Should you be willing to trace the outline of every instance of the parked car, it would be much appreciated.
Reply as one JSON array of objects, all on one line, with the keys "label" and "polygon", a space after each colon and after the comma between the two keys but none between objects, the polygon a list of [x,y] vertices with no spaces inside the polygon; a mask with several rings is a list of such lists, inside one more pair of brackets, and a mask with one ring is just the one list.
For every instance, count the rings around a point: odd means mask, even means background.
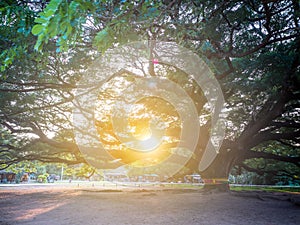
[{"label": "parked car", "polygon": [[54,181],[56,181],[60,179],[60,176],[59,176],[55,174],[50,174],[47,178],[48,183],[54,183]]}]

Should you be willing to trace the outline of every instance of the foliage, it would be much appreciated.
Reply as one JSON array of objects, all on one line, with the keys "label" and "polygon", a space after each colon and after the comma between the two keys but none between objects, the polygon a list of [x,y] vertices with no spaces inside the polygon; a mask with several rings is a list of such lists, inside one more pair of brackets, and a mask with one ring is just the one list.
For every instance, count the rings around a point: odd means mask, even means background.
[{"label": "foliage", "polygon": [[[294,0],[270,1],[153,1],[98,1],[78,0],[66,1],[62,0],[40,1],[7,1],[0,2],[0,50],[1,71],[0,92],[0,136],[1,144],[0,155],[1,169],[24,160],[35,160],[73,164],[85,162],[75,143],[71,122],[71,108],[74,101],[72,92],[76,87],[76,83],[94,58],[102,54],[109,48],[135,40],[151,40],[174,41],[190,49],[211,65],[214,74],[220,81],[226,100],[226,109],[229,113],[225,140],[220,151],[219,158],[203,175],[210,177],[228,176],[230,171],[245,170],[259,174],[273,183],[279,181],[283,176],[296,177],[300,166],[299,143],[300,116],[299,107],[299,86],[300,80],[299,65],[300,61],[299,20],[299,2]],[[203,96],[198,86],[188,84],[186,88],[198,105],[199,112],[203,113]],[[193,160],[199,160],[203,146],[199,143],[197,154]],[[191,171],[197,171],[197,163],[188,163]],[[176,83],[183,85],[185,81],[177,78]]]},{"label": "foliage", "polygon": [[47,181],[47,177],[50,175],[46,173],[47,174],[44,174],[38,175],[37,180],[39,183],[46,183]]},{"label": "foliage", "polygon": [[[31,34],[31,30],[33,26],[33,22],[35,17],[37,16],[35,11],[27,4],[27,5],[21,1],[5,1],[0,2],[0,22],[1,26],[0,31],[1,38],[0,43],[1,54],[0,55],[1,66],[0,69],[1,72],[5,71],[7,68],[13,64],[14,60],[19,59],[27,55],[32,53],[31,45],[34,44],[34,40]],[[38,5],[35,9],[38,10]]]},{"label": "foliage", "polygon": [[98,174],[101,176],[101,171],[97,171],[95,167],[94,169],[93,167],[86,164],[77,164],[79,165],[70,166],[66,167],[64,171],[64,177],[70,179],[87,179],[89,180],[93,175]]},{"label": "foliage", "polygon": [[[94,1],[78,0],[69,2],[60,0],[52,0],[43,11],[39,13],[39,17],[35,19],[35,24],[32,30],[32,34],[37,35],[38,39],[35,46],[35,50],[42,50],[43,44],[54,38],[56,39],[57,49],[58,52],[66,50],[74,43],[78,42],[91,41],[97,49],[103,52],[114,43],[121,43],[128,40],[124,40],[124,35],[130,40],[136,40],[137,36],[135,32],[127,22],[128,20],[137,19],[146,23],[147,25],[153,22],[154,18],[159,15],[159,11],[158,6],[161,4],[148,1],[143,1],[139,3],[136,1],[120,1],[120,3],[112,1]],[[90,29],[89,25],[95,28],[93,32],[94,38],[91,40],[87,37],[92,34],[86,29]],[[133,14],[131,10],[139,10],[138,15]]]},{"label": "foliage", "polygon": [[67,41],[75,41],[76,37],[73,30],[80,30],[82,22],[83,23],[87,21],[79,15],[84,11],[88,11],[92,9],[92,5],[85,1],[73,1],[69,4],[67,1],[59,0],[52,0],[43,11],[39,13],[39,17],[35,19],[35,23],[37,23],[32,29],[32,35],[38,35],[38,39],[36,43],[34,48],[37,50],[42,50],[43,43],[47,43],[49,39],[58,36],[57,41],[60,47],[56,49],[58,53],[62,50],[66,50],[68,43]]}]

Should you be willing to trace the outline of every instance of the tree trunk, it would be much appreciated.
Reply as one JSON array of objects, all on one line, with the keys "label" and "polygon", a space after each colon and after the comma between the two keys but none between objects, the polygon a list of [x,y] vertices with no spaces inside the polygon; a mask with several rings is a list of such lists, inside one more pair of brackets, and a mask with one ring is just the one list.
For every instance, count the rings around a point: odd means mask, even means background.
[{"label": "tree trunk", "polygon": [[205,191],[209,191],[213,190],[220,191],[229,191],[229,186],[228,179],[230,171],[232,167],[234,158],[232,152],[224,152],[222,153],[220,152],[210,166],[205,170],[201,172],[200,171],[201,176],[205,183],[204,188]]}]

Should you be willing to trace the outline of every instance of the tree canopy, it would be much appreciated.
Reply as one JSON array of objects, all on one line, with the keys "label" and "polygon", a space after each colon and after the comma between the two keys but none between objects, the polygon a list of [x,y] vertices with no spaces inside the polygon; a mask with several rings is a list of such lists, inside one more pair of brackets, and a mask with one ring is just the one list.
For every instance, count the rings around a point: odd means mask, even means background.
[{"label": "tree canopy", "polygon": [[[225,139],[216,158],[209,168],[200,172],[205,178],[227,178],[230,172],[239,173],[243,170],[255,172],[261,175],[268,174],[272,177],[287,175],[293,179],[299,179],[300,169],[300,102],[299,98],[300,66],[300,32],[299,28],[300,6],[298,0],[197,1],[153,1],[110,1],[66,0],[14,1],[5,0],[0,3],[0,45],[1,51],[0,108],[0,127],[1,137],[0,158],[1,168],[6,168],[15,163],[25,160],[39,160],[45,162],[61,162],[71,164],[86,162],[75,141],[72,122],[72,107],[76,103],[73,91],[77,88],[78,82],[92,62],[110,49],[130,42],[142,40],[175,42],[195,53],[207,63],[218,80],[224,95],[227,118]],[[205,111],[206,101],[199,86],[182,75],[167,77],[182,86],[194,101],[200,118],[207,116],[199,129],[204,131],[193,156],[187,163],[185,171],[199,172],[198,165],[208,140],[203,141],[209,132],[210,114]],[[113,96],[113,85],[111,90],[104,91],[102,96]],[[158,72],[149,67],[150,74],[156,76]],[[98,130],[108,125],[98,122]],[[127,82],[133,82],[135,78],[126,76]],[[148,99],[148,101],[162,101],[155,99]],[[147,105],[147,99],[142,103]]]}]

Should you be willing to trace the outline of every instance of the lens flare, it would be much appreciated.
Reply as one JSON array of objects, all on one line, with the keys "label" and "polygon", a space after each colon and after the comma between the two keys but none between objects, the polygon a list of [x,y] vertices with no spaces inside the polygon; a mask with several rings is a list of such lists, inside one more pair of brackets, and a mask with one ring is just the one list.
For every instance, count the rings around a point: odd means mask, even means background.
[{"label": "lens flare", "polygon": [[[92,65],[77,85],[74,102],[73,119],[75,138],[79,148],[85,158],[92,166],[103,169],[115,168],[125,165],[129,167],[142,167],[155,172],[160,177],[170,177],[182,169],[193,156],[194,152],[201,140],[200,122],[206,118],[210,120],[209,134],[207,138],[207,144],[201,150],[201,157],[198,170],[203,171],[213,162],[224,138],[225,130],[224,122],[227,116],[222,110],[224,99],[220,86],[209,68],[204,61],[191,51],[171,42],[157,42],[153,45],[146,42],[134,42],[109,50]],[[207,116],[201,116],[201,111],[207,112]],[[200,101],[205,98],[205,103]]]}]

